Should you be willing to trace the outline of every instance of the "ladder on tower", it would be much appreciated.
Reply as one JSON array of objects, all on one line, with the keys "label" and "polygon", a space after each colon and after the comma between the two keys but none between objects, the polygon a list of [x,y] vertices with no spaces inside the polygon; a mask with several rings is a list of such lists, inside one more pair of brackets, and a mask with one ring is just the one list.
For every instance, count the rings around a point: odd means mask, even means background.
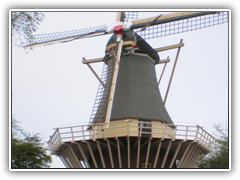
[{"label": "ladder on tower", "polygon": [[89,124],[91,124],[94,122],[100,122],[100,123],[104,122],[105,117],[106,113],[107,105],[109,97],[110,87],[112,86],[110,86],[113,70],[113,65],[114,63],[113,58],[110,58],[108,62],[108,64],[104,63],[103,66],[101,77],[102,82],[105,84],[105,88],[100,82],[99,85],[98,90],[96,96],[95,101],[92,112],[90,117]]}]

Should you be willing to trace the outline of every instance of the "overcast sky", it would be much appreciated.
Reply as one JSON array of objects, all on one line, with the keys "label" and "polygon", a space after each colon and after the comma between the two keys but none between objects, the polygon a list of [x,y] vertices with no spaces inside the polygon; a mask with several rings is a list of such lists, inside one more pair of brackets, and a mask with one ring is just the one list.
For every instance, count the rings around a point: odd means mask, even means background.
[{"label": "overcast sky", "polygon": [[[45,142],[49,140],[49,136],[54,133],[53,128],[64,126],[87,124],[89,120],[97,91],[99,82],[86,65],[82,64],[82,57],[88,59],[99,58],[103,57],[107,42],[110,37],[109,34],[101,37],[88,38],[70,42],[38,47],[28,53],[23,50],[13,46],[12,51],[12,91],[13,95],[12,104],[12,112],[15,118],[21,122],[21,126],[28,132],[36,133],[40,133]],[[177,44],[183,39],[184,46],[181,50],[166,104],[167,111],[175,124],[190,124],[203,126],[208,132],[212,132],[214,123],[222,122],[228,119],[228,35],[228,23],[194,31],[159,38],[147,41],[154,48]],[[90,12],[44,12],[45,17],[36,34],[48,33],[92,27],[100,25],[110,25],[116,22],[116,12],[100,12],[96,13]],[[166,59],[168,55],[171,61],[167,65],[160,88],[162,98],[164,98],[177,50],[171,50],[159,54],[161,60]],[[163,13],[161,12],[139,13],[139,18],[156,16]],[[61,167],[65,167],[59,159],[54,157],[52,167],[56,168]],[[101,75],[102,63],[92,65],[99,75]],[[163,65],[156,65],[157,79],[159,79]]]}]

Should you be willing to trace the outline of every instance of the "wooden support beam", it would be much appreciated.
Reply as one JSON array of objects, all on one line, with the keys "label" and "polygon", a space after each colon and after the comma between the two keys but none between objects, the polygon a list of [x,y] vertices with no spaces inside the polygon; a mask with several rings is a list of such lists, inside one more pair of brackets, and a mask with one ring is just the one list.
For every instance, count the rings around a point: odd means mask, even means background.
[{"label": "wooden support beam", "polygon": [[197,158],[201,151],[201,150],[202,149],[198,148],[195,153],[194,153],[192,158],[191,159],[191,160],[188,165],[188,168],[191,168],[195,162]]},{"label": "wooden support beam", "polygon": [[149,139],[144,142],[141,146],[141,148],[145,145],[150,141],[151,141],[151,136]]},{"label": "wooden support beam", "polygon": [[140,149],[140,138],[138,138],[138,144],[137,155],[137,159],[136,168],[139,168],[139,163]]},{"label": "wooden support beam", "polygon": [[114,165],[112,156],[111,147],[108,139],[106,139],[108,147],[109,155],[112,168],[114,168]]},{"label": "wooden support beam", "polygon": [[159,85],[161,80],[166,67],[167,63],[165,63],[165,64],[160,77],[158,83],[158,87]]},{"label": "wooden support beam", "polygon": [[119,144],[123,147],[125,148],[125,145],[121,142],[119,138],[118,137],[119,141]]},{"label": "wooden support beam", "polygon": [[205,154],[202,154],[199,159],[199,160],[196,164],[195,166],[199,167],[200,163],[201,164],[205,157]]},{"label": "wooden support beam", "polygon": [[63,160],[65,163],[64,163],[67,168],[71,168],[71,167],[68,161],[67,160],[66,155],[65,157],[65,152],[63,150],[61,153],[61,156]]},{"label": "wooden support beam", "polygon": [[162,142],[162,138],[159,142],[158,147],[156,154],[153,168],[156,168],[157,163],[160,152]]},{"label": "wooden support beam", "polygon": [[68,146],[66,144],[65,151],[67,156],[66,156],[69,161],[71,165],[71,168],[76,168],[76,164],[75,163],[71,152],[70,151]]},{"label": "wooden support beam", "polygon": [[95,168],[98,168],[98,166],[94,155],[91,147],[89,143],[89,142],[86,141],[86,143],[88,147],[89,151],[93,161]]},{"label": "wooden support beam", "polygon": [[98,140],[96,140],[96,141],[98,148],[99,153],[102,163],[103,168],[106,168],[105,163],[101,149],[100,144]]},{"label": "wooden support beam", "polygon": [[81,164],[80,163],[80,162],[77,157],[70,144],[68,144],[68,146],[70,150],[73,157],[73,159],[75,163],[77,166],[76,168],[83,168]]},{"label": "wooden support beam", "polygon": [[189,144],[185,150],[184,154],[183,154],[179,163],[177,167],[177,168],[181,168],[181,166],[184,160],[185,160],[185,155],[186,157],[187,153],[193,142],[191,143],[189,143]]},{"label": "wooden support beam", "polygon": [[150,151],[151,143],[152,138],[151,137],[148,143],[148,146],[146,158],[145,164],[145,168],[147,168],[147,167],[149,156]]},{"label": "wooden support beam", "polygon": [[85,64],[94,63],[103,62],[103,58],[99,58],[88,60],[84,59],[86,58],[84,56],[82,63]]},{"label": "wooden support beam", "polygon": [[170,149],[172,144],[172,140],[171,140],[168,145],[168,147],[165,153],[165,155],[162,163],[161,168],[164,168],[166,160],[168,156],[169,152]]},{"label": "wooden support beam", "polygon": [[119,138],[116,138],[117,143],[118,155],[119,164],[119,168],[122,168],[121,155],[120,147]]},{"label": "wooden support beam", "polygon": [[[95,76],[99,81],[102,85],[104,88],[105,86],[105,85],[101,79],[97,74],[89,63],[87,63],[87,65],[93,73]],[[83,59],[85,60],[84,56]]]},{"label": "wooden support beam", "polygon": [[114,70],[111,84],[109,97],[108,102],[107,109],[106,113],[105,122],[104,128],[107,129],[109,126],[110,119],[112,108],[113,101],[115,90],[117,78],[119,66],[119,62],[121,54],[122,44],[123,44],[123,40],[119,40],[121,41],[117,43],[116,50],[117,58],[116,56],[114,67],[113,65]]},{"label": "wooden support beam", "polygon": [[[164,105],[165,105],[167,98],[170,87],[172,80],[173,76],[176,66],[178,58],[180,52],[180,48],[183,46],[179,46],[178,49],[176,57],[173,68],[169,82],[167,90],[164,101]],[[183,40],[181,38],[180,43],[181,45]]]},{"label": "wooden support beam", "polygon": [[181,141],[178,145],[178,146],[173,157],[171,162],[169,168],[172,168],[173,165],[177,156],[183,141]]},{"label": "wooden support beam", "polygon": [[90,168],[90,166],[87,159],[85,154],[80,144],[79,143],[75,143],[77,146],[85,162],[86,164],[87,162],[88,168]]},{"label": "wooden support beam", "polygon": [[172,45],[164,47],[153,49],[157,52],[160,52],[173,49],[178,48],[180,48],[184,46],[184,45],[181,40],[180,44]]},{"label": "wooden support beam", "polygon": [[194,147],[193,145],[192,147],[189,151],[186,157],[185,156],[185,160],[182,164],[182,168],[186,168],[188,165],[191,159],[191,158],[194,153],[196,149],[196,145],[194,143]]},{"label": "wooden support beam", "polygon": [[60,155],[59,156],[60,160],[62,161],[66,168],[68,168],[68,166],[65,161],[63,157]]},{"label": "wooden support beam", "polygon": [[117,23],[118,21],[123,22],[124,21],[125,13],[126,12],[118,12],[117,17]]},{"label": "wooden support beam", "polygon": [[128,135],[127,140],[127,144],[128,158],[128,168],[130,168],[130,137]]},{"label": "wooden support beam", "polygon": [[166,58],[168,59],[160,60],[159,61],[156,65],[170,62],[169,56]]}]

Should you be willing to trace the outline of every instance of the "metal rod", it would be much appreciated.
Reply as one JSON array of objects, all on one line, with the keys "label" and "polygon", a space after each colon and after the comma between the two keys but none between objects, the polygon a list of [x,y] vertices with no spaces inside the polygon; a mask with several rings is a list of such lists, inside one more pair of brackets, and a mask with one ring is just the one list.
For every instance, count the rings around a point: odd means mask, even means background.
[{"label": "metal rod", "polygon": [[[177,62],[180,50],[181,46],[179,46],[178,49],[175,61],[174,65],[170,79],[167,90],[164,101],[164,105],[165,105],[167,98],[171,83],[175,69]],[[180,41],[180,45],[182,43],[183,39],[181,39]]]}]

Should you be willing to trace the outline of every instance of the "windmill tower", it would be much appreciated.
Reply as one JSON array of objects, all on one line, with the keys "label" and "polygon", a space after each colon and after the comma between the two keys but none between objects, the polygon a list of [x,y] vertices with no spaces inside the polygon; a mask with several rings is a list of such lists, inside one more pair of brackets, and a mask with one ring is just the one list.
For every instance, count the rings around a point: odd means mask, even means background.
[{"label": "windmill tower", "polygon": [[[199,126],[183,126],[174,124],[164,105],[166,101],[166,97],[162,99],[158,87],[158,82],[156,78],[155,65],[168,63],[170,59],[160,60],[158,52],[170,49],[177,48],[178,52],[176,56],[175,65],[180,49],[183,45],[182,41],[178,44],[162,48],[154,49],[144,40],[149,36],[157,37],[162,35],[157,35],[167,31],[160,27],[168,23],[176,23],[179,31],[179,22],[186,20],[189,24],[186,26],[193,26],[194,18],[201,18],[208,19],[219,23],[219,19],[226,23],[226,14],[215,12],[186,12],[165,16],[161,15],[157,17],[143,20],[136,20],[130,25],[124,23],[124,13],[120,13],[118,18],[119,24],[113,27],[102,26],[85,30],[71,31],[59,37],[56,32],[49,36],[40,35],[27,46],[65,41],[69,41],[82,38],[113,33],[113,35],[107,44],[105,57],[97,59],[89,60],[84,59],[83,63],[88,65],[100,82],[93,110],[89,124],[62,128],[58,128],[49,141],[49,146],[51,150],[52,154],[58,155],[67,168],[187,168],[196,167],[201,159],[203,154],[213,151],[214,147],[215,139],[208,133]],[[104,62],[102,77],[100,78],[91,66],[91,63]],[[151,27],[158,29],[153,31],[155,34],[151,34]],[[206,23],[211,21],[203,21]]]}]

